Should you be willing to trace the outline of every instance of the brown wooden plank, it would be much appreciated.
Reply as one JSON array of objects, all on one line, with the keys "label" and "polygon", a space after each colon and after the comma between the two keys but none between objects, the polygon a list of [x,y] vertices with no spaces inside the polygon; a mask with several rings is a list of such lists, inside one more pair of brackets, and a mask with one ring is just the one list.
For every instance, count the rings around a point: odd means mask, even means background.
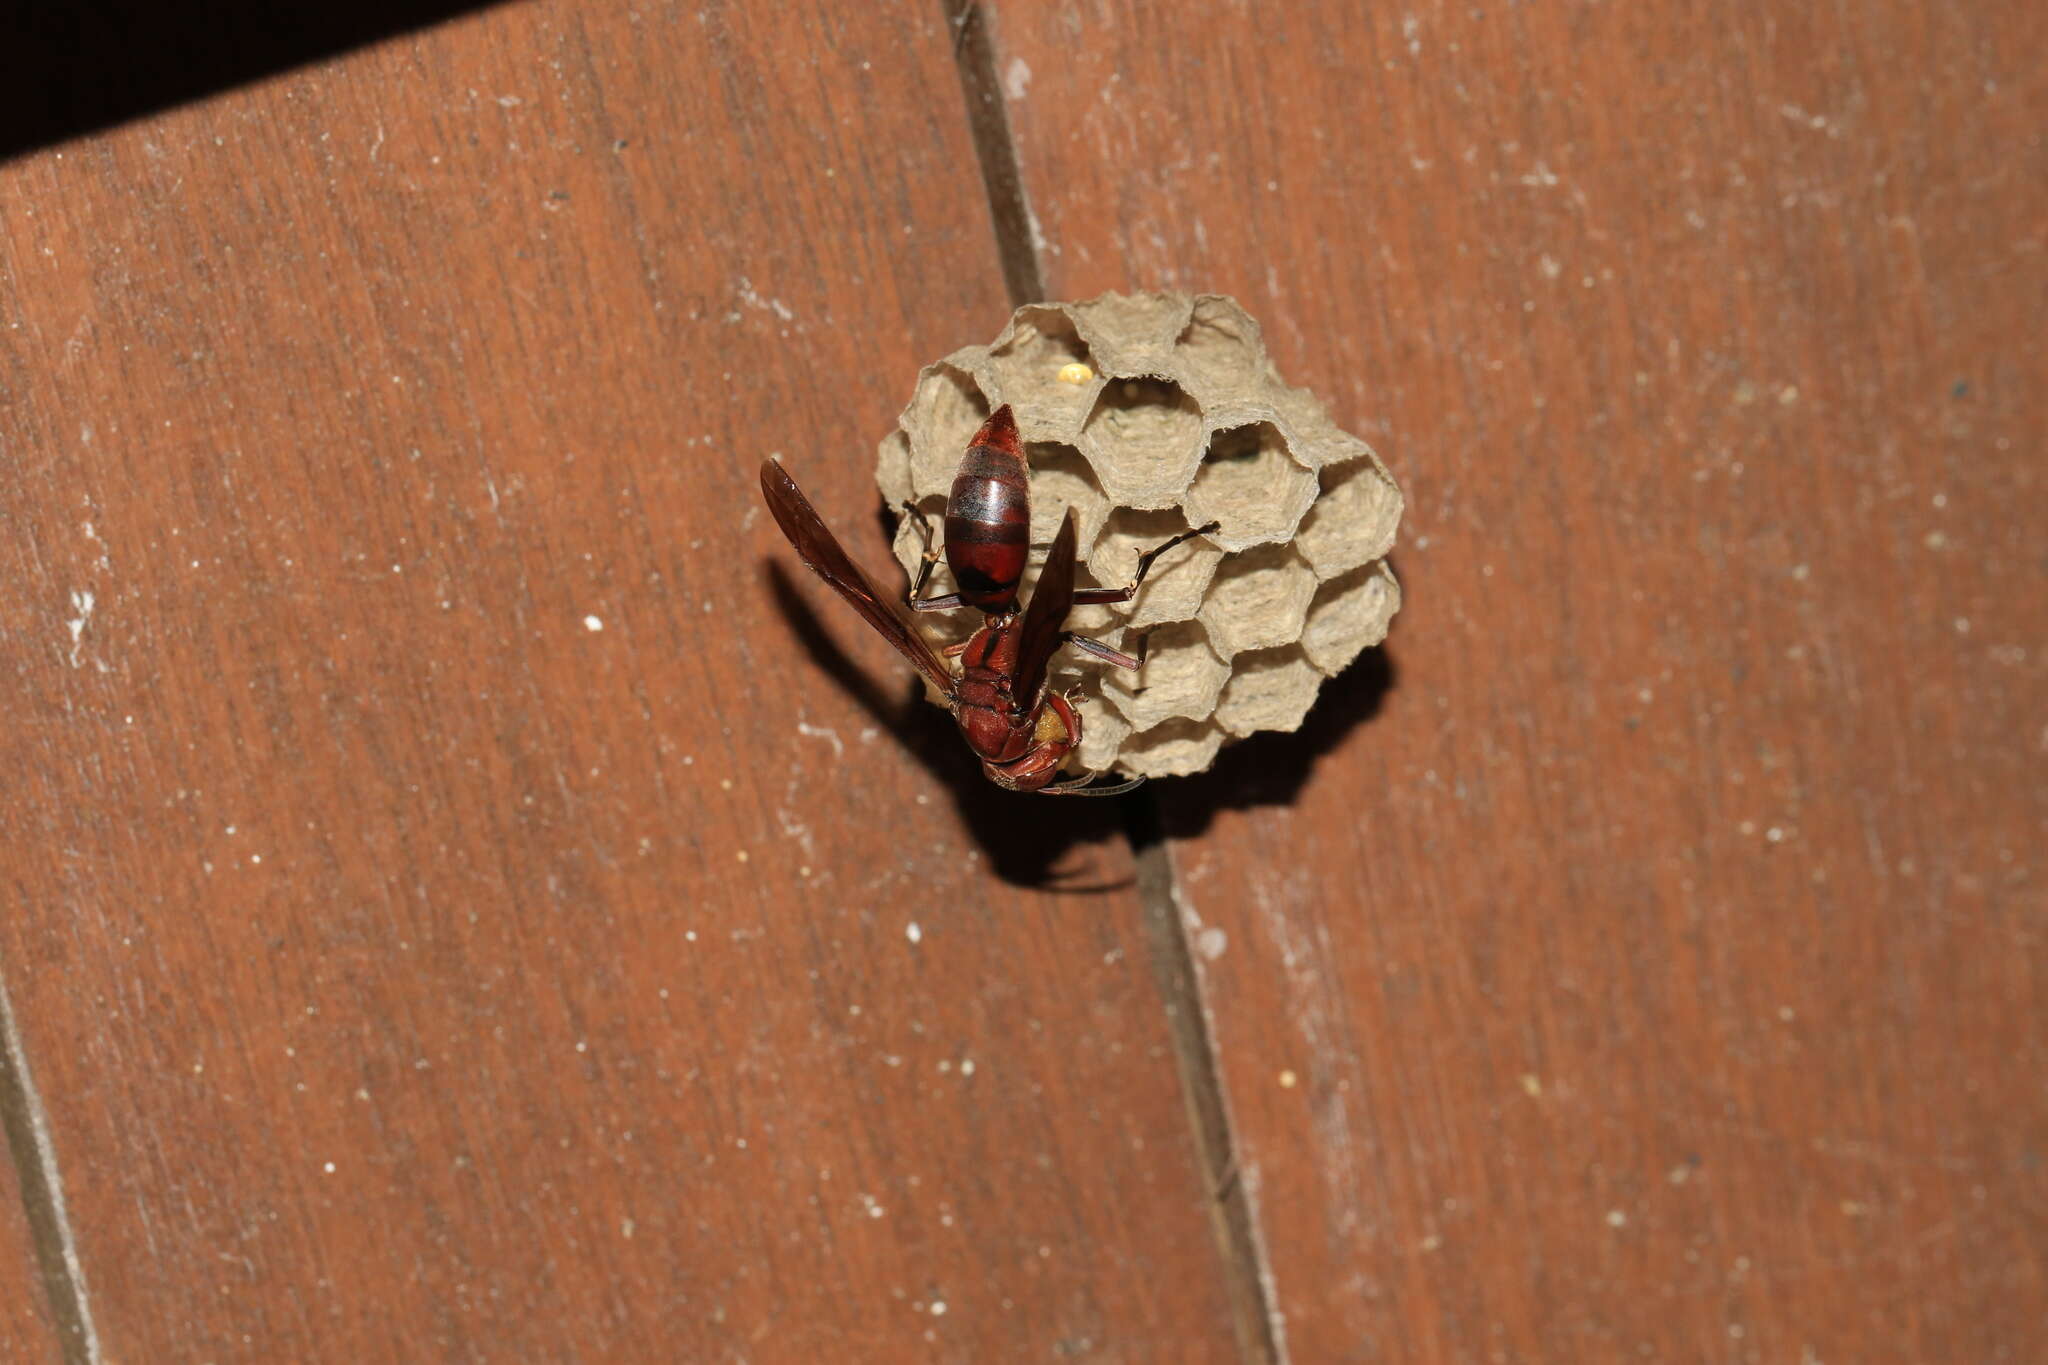
[{"label": "brown wooden plank", "polygon": [[1408,592],[1387,661],[1333,684],[1301,736],[1241,747],[1209,778],[1161,786],[1181,902],[1211,953],[1201,971],[1286,1342],[1294,1360],[1993,1360],[2046,1354],[2043,871],[2044,644],[2038,350],[2044,186],[2040,11],[1896,3],[1806,14],[1631,6],[1385,8],[1309,5],[1001,7],[995,61],[1055,296],[1159,285],[1234,291],[1261,317],[1282,368],[1378,445],[1411,495],[1398,567]]},{"label": "brown wooden plank", "polygon": [[853,543],[880,565],[871,455],[921,364],[1007,315],[945,29],[934,6],[824,3],[795,26],[762,7],[606,10],[551,3],[508,7],[20,162],[4,171],[0,353],[6,708],[4,783],[11,893],[0,951],[45,1098],[101,1339],[111,1360],[1228,1359],[1231,1333],[1129,872],[1102,810],[1049,809],[987,789],[934,712],[893,734],[911,691],[900,661],[793,564],[757,498],[754,465],[780,450]]}]

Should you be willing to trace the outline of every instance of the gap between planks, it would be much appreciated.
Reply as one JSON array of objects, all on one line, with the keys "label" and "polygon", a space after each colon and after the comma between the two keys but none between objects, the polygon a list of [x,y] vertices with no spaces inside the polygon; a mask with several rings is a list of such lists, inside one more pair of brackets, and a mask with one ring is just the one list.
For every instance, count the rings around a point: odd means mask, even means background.
[{"label": "gap between planks", "polygon": [[[1247,1365],[1285,1365],[1286,1355],[1277,1327],[1269,1276],[1244,1183],[1239,1177],[1234,1140],[1211,1028],[1185,922],[1175,894],[1175,875],[1156,797],[1148,787],[1119,800],[1133,853],[1153,972],[1168,1020],[1178,1073],[1205,1185],[1202,1193],[1222,1260],[1240,1354]],[[996,45],[982,0],[940,0],[960,76],[970,133],[977,152],[1008,295],[1013,306],[1045,300],[1047,292],[1016,147],[996,69]]]},{"label": "gap between planks", "polygon": [[1126,831],[1132,845],[1153,971],[1164,1005],[1183,1094],[1205,1181],[1205,1201],[1224,1266],[1239,1349],[1247,1365],[1286,1365],[1285,1341],[1279,1334],[1270,1272],[1258,1236],[1248,1191],[1240,1174],[1209,1014],[1203,1000],[1186,922],[1175,893],[1171,852],[1165,841],[1156,795],[1142,789],[1126,799]]},{"label": "gap between planks", "polygon": [[16,1177],[46,1299],[60,1337],[65,1365],[98,1365],[102,1358],[66,1207],[47,1119],[33,1080],[8,989],[4,960],[0,960],[0,1122]]}]

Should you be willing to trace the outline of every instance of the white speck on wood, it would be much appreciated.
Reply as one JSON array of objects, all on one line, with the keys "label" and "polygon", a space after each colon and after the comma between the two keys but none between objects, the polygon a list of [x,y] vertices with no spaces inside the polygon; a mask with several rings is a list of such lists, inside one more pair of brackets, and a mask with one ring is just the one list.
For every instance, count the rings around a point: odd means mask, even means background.
[{"label": "white speck on wood", "polygon": [[1031,69],[1022,57],[1013,57],[1005,68],[1003,80],[1004,93],[1010,100],[1022,100],[1027,93],[1032,76]]},{"label": "white speck on wood", "polygon": [[798,733],[806,737],[826,739],[831,745],[836,757],[844,757],[844,744],[833,728],[820,726],[814,726],[799,720],[797,727]]},{"label": "white speck on wood", "polygon": [[785,836],[797,841],[807,857],[815,855],[814,842],[809,824],[798,821],[785,809],[779,807],[775,814]]},{"label": "white speck on wood", "polygon": [[70,594],[71,605],[78,615],[66,623],[71,639],[69,662],[74,669],[79,666],[82,647],[82,635],[92,616],[95,603],[95,595],[90,589],[74,589]]},{"label": "white speck on wood", "polygon": [[[99,546],[100,550],[94,566],[103,573],[112,570],[106,542],[98,534],[94,523],[86,520],[82,525],[82,535]],[[1937,501],[1937,506],[1942,505]]]},{"label": "white speck on wood", "polygon": [[775,316],[784,321],[794,320],[795,313],[782,300],[761,295],[743,274],[738,280],[737,291],[740,300],[748,306],[757,310],[772,312]]}]

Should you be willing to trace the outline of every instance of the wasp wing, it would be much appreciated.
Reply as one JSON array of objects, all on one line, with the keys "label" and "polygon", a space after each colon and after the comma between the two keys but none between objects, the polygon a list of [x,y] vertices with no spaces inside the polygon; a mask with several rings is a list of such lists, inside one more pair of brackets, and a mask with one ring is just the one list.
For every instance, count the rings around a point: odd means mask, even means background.
[{"label": "wasp wing", "polygon": [[802,560],[838,592],[886,639],[896,647],[940,691],[950,695],[955,687],[954,675],[928,643],[917,633],[891,599],[884,597],[828,529],[793,479],[776,460],[768,459],[761,465],[760,478],[764,498],[782,531]]},{"label": "wasp wing", "polygon": [[1073,601],[1077,534],[1073,510],[1068,508],[1034,588],[1020,628],[1016,673],[1011,694],[1020,706],[1034,705],[1044,682],[1050,658],[1060,644]]}]

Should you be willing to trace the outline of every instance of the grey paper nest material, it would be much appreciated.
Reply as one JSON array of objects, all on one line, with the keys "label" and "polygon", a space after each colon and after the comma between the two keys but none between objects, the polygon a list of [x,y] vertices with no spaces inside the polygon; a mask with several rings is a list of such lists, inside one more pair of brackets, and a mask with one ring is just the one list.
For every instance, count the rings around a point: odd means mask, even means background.
[{"label": "grey paper nest material", "polygon": [[[1219,522],[1218,531],[1166,552],[1131,604],[1076,609],[1070,628],[1127,650],[1149,635],[1145,669],[1135,676],[1064,651],[1055,658],[1053,684],[1072,692],[1083,719],[1082,769],[1156,776],[1192,774],[1208,767],[1223,743],[1263,730],[1294,730],[1323,682],[1384,637],[1401,599],[1384,558],[1394,543],[1403,501],[1391,476],[1366,443],[1337,429],[1313,395],[1280,382],[1265,352],[1258,327],[1235,301],[1222,295],[1111,294],[1087,302],[1023,306],[992,345],[967,347],[926,368],[896,430],[880,446],[878,481],[891,506],[912,499],[939,521],[966,443],[995,406],[1013,405],[1030,464],[1034,553],[1027,586],[1068,505],[1078,513],[1082,586],[1128,584],[1140,552],[1192,527]],[[944,644],[964,640],[980,622],[979,614],[964,610],[919,618]],[[894,540],[897,559],[914,574],[922,545],[906,517]],[[953,590],[942,563],[926,592]]]}]

